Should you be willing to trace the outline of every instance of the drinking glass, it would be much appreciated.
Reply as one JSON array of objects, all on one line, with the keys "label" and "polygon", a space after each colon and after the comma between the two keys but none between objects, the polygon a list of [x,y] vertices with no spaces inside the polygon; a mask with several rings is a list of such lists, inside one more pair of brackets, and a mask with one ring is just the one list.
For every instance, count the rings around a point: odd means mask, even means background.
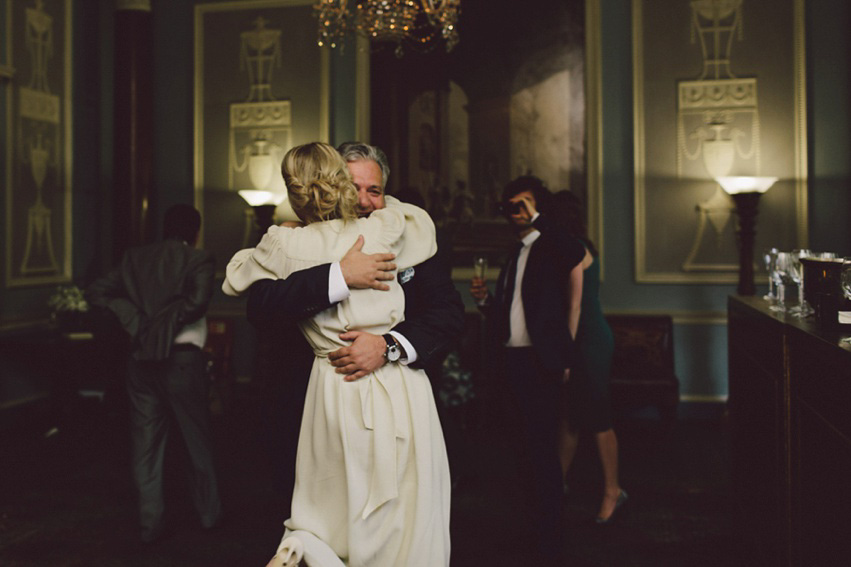
[{"label": "drinking glass", "polygon": [[777,303],[769,308],[774,311],[786,312],[787,308],[785,302],[785,287],[793,283],[790,274],[792,270],[792,254],[789,252],[778,252],[774,268],[772,272],[772,277],[776,286],[777,294]]},{"label": "drinking glass", "polygon": [[475,255],[473,261],[473,277],[478,278],[484,280],[485,276],[488,266],[488,260],[486,256],[482,255]]},{"label": "drinking glass", "polygon": [[769,301],[775,300],[777,296],[775,292],[775,283],[772,274],[777,255],[779,251],[778,249],[773,247],[764,250],[763,254],[763,258],[768,276],[768,293],[762,297]]},{"label": "drinking glass", "polygon": [[[840,278],[841,288],[845,298],[851,301],[851,257],[846,257],[844,260],[843,267]],[[843,338],[841,342],[846,343],[851,343],[851,336]]]},{"label": "drinking glass", "polygon": [[792,251],[790,259],[790,271],[789,275],[794,284],[797,286],[798,296],[798,304],[794,307],[788,310],[792,314],[797,317],[804,318],[814,313],[814,309],[804,300],[804,267],[801,261],[801,258],[813,257],[813,253],[807,249],[797,249]]}]

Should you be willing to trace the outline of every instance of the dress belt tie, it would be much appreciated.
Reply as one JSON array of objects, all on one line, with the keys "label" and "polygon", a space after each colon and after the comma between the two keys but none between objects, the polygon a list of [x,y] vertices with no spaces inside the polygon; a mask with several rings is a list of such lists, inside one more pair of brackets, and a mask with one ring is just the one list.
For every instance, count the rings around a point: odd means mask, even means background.
[{"label": "dress belt tie", "polygon": [[[356,381],[359,393],[362,418],[365,428],[373,432],[373,456],[369,492],[366,505],[362,512],[362,518],[366,519],[383,504],[398,497],[396,439],[409,438],[410,430],[406,411],[394,412],[394,404],[405,406],[403,377],[400,369],[394,365],[385,365],[371,374]],[[326,360],[329,351],[314,352],[317,357]]]},{"label": "dress belt tie", "polygon": [[368,498],[361,517],[365,519],[384,503],[398,497],[397,474],[397,460],[396,439],[409,437],[409,428],[405,412],[394,412],[394,396],[398,404],[405,404],[401,389],[403,385],[398,382],[404,379],[397,370],[393,372],[394,366],[387,368],[381,368],[369,376],[362,379],[363,383],[359,385],[363,421],[366,428],[374,433],[373,459]]}]

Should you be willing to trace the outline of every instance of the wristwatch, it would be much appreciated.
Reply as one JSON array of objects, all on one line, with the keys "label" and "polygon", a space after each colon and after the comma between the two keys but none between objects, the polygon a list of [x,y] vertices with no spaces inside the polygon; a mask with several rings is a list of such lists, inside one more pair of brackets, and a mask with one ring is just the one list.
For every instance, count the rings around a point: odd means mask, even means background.
[{"label": "wristwatch", "polygon": [[384,355],[388,362],[395,362],[399,360],[401,356],[401,349],[395,338],[389,333],[383,336],[387,344],[387,347]]}]

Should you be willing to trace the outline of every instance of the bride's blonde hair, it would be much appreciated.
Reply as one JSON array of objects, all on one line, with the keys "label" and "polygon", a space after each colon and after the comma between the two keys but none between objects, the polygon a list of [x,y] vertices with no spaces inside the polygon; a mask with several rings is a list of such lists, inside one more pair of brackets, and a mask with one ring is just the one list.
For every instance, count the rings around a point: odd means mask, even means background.
[{"label": "bride's blonde hair", "polygon": [[357,218],[356,208],[358,199],[357,191],[345,162],[336,149],[325,143],[315,142],[294,147],[284,156],[281,167],[282,175],[286,185],[291,205],[297,216],[306,224],[338,218],[348,220]]}]

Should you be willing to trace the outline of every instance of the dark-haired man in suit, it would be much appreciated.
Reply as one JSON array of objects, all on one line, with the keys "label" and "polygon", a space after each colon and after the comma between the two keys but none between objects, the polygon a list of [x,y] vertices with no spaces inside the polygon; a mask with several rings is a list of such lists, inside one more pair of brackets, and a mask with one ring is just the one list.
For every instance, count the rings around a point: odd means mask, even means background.
[{"label": "dark-haired man in suit", "polygon": [[180,204],[169,208],[164,217],[164,239],[160,242],[128,249],[117,267],[104,277],[91,284],[87,291],[89,301],[114,313],[132,341],[127,380],[131,420],[133,476],[138,491],[142,540],[149,543],[161,537],[164,528],[163,463],[169,424],[173,417],[179,427],[190,457],[193,501],[205,528],[215,527],[221,520],[221,507],[213,461],[205,367],[202,351],[207,336],[206,313],[213,293],[214,259],[210,253],[195,248],[201,224],[200,213],[190,205]]},{"label": "dark-haired man in suit", "polygon": [[[287,515],[294,482],[296,449],[308,378],[313,360],[313,353],[297,329],[296,322],[309,317],[348,297],[350,289],[390,289],[384,282],[394,277],[393,254],[362,254],[363,241],[361,237],[339,262],[318,266],[295,273],[284,280],[260,280],[251,286],[247,303],[247,319],[275,343],[282,354],[272,360],[280,366],[268,371],[272,395],[268,396],[266,416],[269,427],[274,481],[283,499]],[[439,379],[440,363],[463,331],[464,317],[463,302],[451,279],[449,266],[440,250],[436,256],[397,275],[405,295],[405,320],[384,336],[353,330],[341,335],[350,345],[329,354],[329,359],[344,380],[357,380],[385,364],[406,364],[425,369],[432,381]],[[384,191],[389,173],[386,155],[377,147],[357,142],[347,142],[337,148],[347,163],[358,193],[358,215],[365,216],[384,207]]]},{"label": "dark-haired man in suit", "polygon": [[557,449],[558,416],[561,384],[569,379],[569,372],[574,360],[573,338],[570,322],[571,312],[577,315],[581,296],[583,245],[560,228],[544,212],[550,193],[538,178],[523,175],[507,184],[502,195],[501,210],[520,239],[502,270],[496,285],[495,297],[491,296],[483,279],[476,278],[472,281],[471,294],[488,317],[504,356],[505,377],[512,400],[516,403],[521,446],[525,452],[537,544],[531,552],[540,565],[562,565],[562,475]]}]

